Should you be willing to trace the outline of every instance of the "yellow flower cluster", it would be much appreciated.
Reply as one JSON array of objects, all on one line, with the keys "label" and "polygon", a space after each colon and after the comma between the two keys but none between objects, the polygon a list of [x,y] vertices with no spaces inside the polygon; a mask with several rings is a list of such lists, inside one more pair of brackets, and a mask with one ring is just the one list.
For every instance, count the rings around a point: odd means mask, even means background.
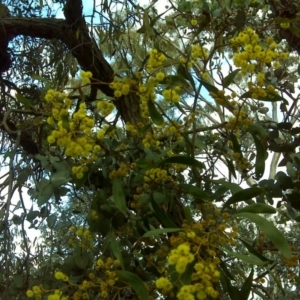
[{"label": "yellow flower cluster", "polygon": [[48,295],[47,300],[67,300],[70,298],[67,296],[62,296],[62,291],[60,290],[56,290],[55,289],[54,294],[52,294]]},{"label": "yellow flower cluster", "polygon": [[232,99],[232,95],[225,95],[225,91],[224,90],[220,90],[216,93],[212,92],[210,92],[210,94],[217,104],[221,105],[228,108],[230,110],[232,110],[232,107],[236,106],[236,102],[235,101],[231,101],[231,102],[228,100]]},{"label": "yellow flower cluster", "polygon": [[153,147],[154,148],[158,148],[160,144],[160,142],[156,139],[155,138],[151,132],[147,132],[145,135],[144,140],[143,138],[142,142],[145,148],[149,148]]},{"label": "yellow flower cluster", "polygon": [[160,52],[156,49],[151,49],[149,53],[149,58],[147,66],[147,69],[151,71],[152,69],[157,68],[162,66],[166,59],[166,56],[162,53]]},{"label": "yellow flower cluster", "polygon": [[162,94],[163,94],[164,100],[168,102],[178,103],[180,100],[180,95],[177,93],[180,91],[180,87],[178,86],[177,86],[172,89],[165,89]]},{"label": "yellow flower cluster", "polygon": [[[33,298],[34,296],[36,300],[41,300],[42,298],[42,294],[43,292],[40,287],[36,286],[33,286],[32,290],[28,290],[26,293],[26,294],[28,298]],[[47,298],[47,300],[67,300],[70,298],[67,296],[63,296],[61,290],[55,290],[53,294],[49,294]]]},{"label": "yellow flower cluster", "polygon": [[[92,289],[96,290],[100,290],[100,299],[107,299],[113,287],[114,288],[118,281],[116,270],[120,268],[121,264],[118,260],[114,260],[109,257],[106,260],[98,259],[95,263],[93,270],[88,274],[88,279],[84,280],[79,284],[77,285],[69,283],[69,279],[66,275],[59,271],[55,273],[55,277],[57,280],[61,280],[65,281],[67,285],[60,289],[55,290],[54,293],[48,295],[47,298],[49,300],[66,300],[71,299],[67,296],[63,295],[64,290],[69,296],[71,292],[75,287],[78,291],[73,292],[72,299],[77,300],[89,299],[89,295],[88,290]],[[36,300],[42,300],[42,293],[46,294],[50,291],[43,290],[37,286],[33,286],[33,288],[26,293],[27,297],[35,297]]]},{"label": "yellow flower cluster", "polygon": [[250,125],[254,122],[250,118],[246,117],[246,113],[244,111],[234,110],[233,113],[235,115],[234,117],[230,117],[227,124],[226,123],[225,128],[228,130],[237,131],[241,129],[247,129],[249,125]]},{"label": "yellow flower cluster", "polygon": [[[186,222],[183,223],[183,231],[172,235],[170,239],[170,243],[172,247],[172,251],[166,250],[165,245],[158,250],[155,254],[156,265],[158,270],[165,275],[156,280],[155,285],[164,294],[169,293],[171,296],[176,288],[176,281],[169,280],[168,275],[173,269],[167,269],[164,260],[169,252],[168,261],[169,265],[174,265],[177,272],[183,275],[186,270],[188,264],[194,262],[194,270],[191,276],[192,284],[180,286],[177,295],[177,299],[181,300],[210,299],[215,299],[220,296],[215,288],[220,279],[220,273],[217,266],[220,262],[218,255],[219,251],[218,246],[226,244],[235,245],[237,236],[238,228],[232,220],[233,225],[229,226],[229,214],[216,209],[212,203],[199,204],[198,209],[205,210],[207,214],[207,219],[190,225]],[[159,258],[163,263],[163,267],[159,268]],[[153,259],[148,261],[153,265]]]},{"label": "yellow flower cluster", "polygon": [[52,116],[47,119],[48,124],[50,125],[54,124],[54,120],[57,121],[62,119],[63,117],[68,116],[69,112],[67,111],[70,109],[72,102],[65,93],[59,92],[52,89],[49,89],[46,94],[44,98],[49,105],[51,109],[51,115]]},{"label": "yellow flower cluster", "polygon": [[235,152],[235,153],[232,154],[232,157],[236,164],[237,168],[243,171],[244,170],[248,169],[252,169],[253,167],[246,157],[242,157],[240,153]]},{"label": "yellow flower cluster", "polygon": [[99,219],[99,215],[97,211],[95,210],[91,210],[91,216],[92,220],[98,220]]},{"label": "yellow flower cluster", "polygon": [[[99,145],[95,145],[95,138],[93,137],[92,128],[94,127],[95,123],[93,118],[87,115],[86,104],[82,102],[79,107],[79,110],[72,115],[70,115],[71,101],[66,94],[49,89],[46,95],[45,99],[51,110],[51,115],[47,120],[48,124],[55,128],[48,137],[47,139],[50,144],[56,143],[59,146],[65,148],[65,155],[78,159],[89,160],[94,161],[98,156],[98,154],[101,149]],[[78,179],[83,177],[83,173],[87,171],[82,162],[80,167],[73,167],[72,170]]]},{"label": "yellow flower cluster", "polygon": [[90,84],[90,80],[92,77],[92,73],[89,71],[85,72],[87,71],[81,71],[80,74],[81,80],[82,78],[82,83],[85,84]]},{"label": "yellow flower cluster", "polygon": [[207,49],[199,45],[192,45],[192,55],[191,55],[193,59],[199,59],[197,58],[204,59],[202,60],[208,59],[209,55]]},{"label": "yellow flower cluster", "polygon": [[290,23],[288,22],[283,22],[285,23],[280,23],[280,27],[282,27],[284,29],[288,29],[290,27]]},{"label": "yellow flower cluster", "polygon": [[37,287],[36,285],[32,287],[32,289],[27,290],[26,294],[28,298],[33,298],[34,296],[35,300],[42,300],[42,293],[43,293],[42,289],[38,286]]},{"label": "yellow flower cluster", "polygon": [[93,247],[93,239],[94,237],[90,230],[80,227],[76,228],[75,226],[71,226],[69,230],[74,236],[68,240],[69,245],[73,247],[74,247],[77,245],[81,247],[83,249],[92,249]]},{"label": "yellow flower cluster", "polygon": [[98,101],[97,104],[97,109],[98,109],[100,114],[105,117],[105,116],[109,116],[107,115],[111,114],[115,107],[114,104],[107,101],[101,100],[103,101]]},{"label": "yellow flower cluster", "polygon": [[192,19],[191,21],[191,25],[194,26],[195,26],[199,23],[198,22],[196,19]]},{"label": "yellow flower cluster", "polygon": [[97,136],[96,134],[97,138],[97,139],[101,140],[106,137],[113,136],[115,134],[115,130],[114,129],[112,130],[107,130],[109,129],[109,125],[104,125],[99,131],[98,129]]},{"label": "yellow flower cluster", "polygon": [[204,72],[202,75],[202,78],[207,81],[209,81],[211,77],[210,76],[208,72]]},{"label": "yellow flower cluster", "polygon": [[65,282],[69,281],[69,277],[62,272],[58,271],[57,271],[54,276],[55,278],[55,279],[64,281]]},{"label": "yellow flower cluster", "polygon": [[[267,46],[264,49],[261,45],[259,37],[252,28],[248,28],[238,34],[237,38],[233,38],[229,41],[235,54],[233,60],[235,65],[241,68],[242,74],[253,73],[258,68],[260,68],[264,65],[272,62],[276,60],[282,60],[287,58],[287,53],[278,51],[278,45],[271,36],[266,39]],[[240,47],[243,49],[239,52]]]},{"label": "yellow flower cluster", "polygon": [[110,86],[114,91],[114,96],[117,98],[121,97],[123,94],[124,96],[128,95],[131,89],[132,86],[132,88],[136,86],[137,84],[136,80],[128,78],[125,78],[119,81],[115,81],[110,84]]},{"label": "yellow flower cluster", "polygon": [[157,279],[155,284],[158,289],[162,289],[163,294],[164,293],[170,291],[173,287],[172,283],[170,282],[168,278],[162,277],[161,277]]},{"label": "yellow flower cluster", "polygon": [[162,81],[163,81],[165,77],[165,73],[161,72],[159,72],[157,73],[155,78],[157,79],[155,80]]},{"label": "yellow flower cluster", "polygon": [[126,177],[129,173],[130,169],[127,164],[121,163],[119,168],[116,170],[111,171],[109,175],[109,178],[112,179],[119,177],[122,178]]},{"label": "yellow flower cluster", "polygon": [[299,267],[299,259],[297,255],[291,255],[293,256],[289,259],[283,259],[284,264],[291,268],[294,268]]},{"label": "yellow flower cluster", "polygon": [[138,128],[137,128],[133,125],[130,123],[126,123],[126,131],[127,131],[133,134],[134,135],[138,135]]},{"label": "yellow flower cluster", "polygon": [[171,265],[175,265],[175,267],[176,271],[180,274],[184,273],[188,264],[192,262],[195,258],[193,254],[190,251],[190,245],[186,243],[180,245],[175,249],[171,250],[170,256],[168,258],[168,263]]},{"label": "yellow flower cluster", "polygon": [[219,138],[220,134],[221,133],[216,132],[212,134],[210,138],[211,141],[214,142]]},{"label": "yellow flower cluster", "polygon": [[84,177],[84,173],[87,173],[88,171],[88,167],[84,165],[80,166],[73,166],[72,169],[72,173],[77,177],[75,178],[80,179]]},{"label": "yellow flower cluster", "polygon": [[149,101],[153,101],[156,99],[155,92],[155,88],[157,84],[157,82],[155,78],[152,77],[151,76],[145,84],[140,84],[138,89],[140,98],[140,103],[141,115],[143,118],[147,118],[149,117],[148,102]]},{"label": "yellow flower cluster", "polygon": [[202,284],[197,284],[193,285],[185,285],[181,287],[179,292],[177,295],[177,299],[180,300],[195,300],[194,294],[196,294],[196,299],[201,300],[207,299],[207,297],[210,297],[214,299],[218,297],[219,293],[215,290],[214,290],[212,286],[209,286],[205,288]]},{"label": "yellow flower cluster", "polygon": [[162,182],[163,181],[171,181],[172,179],[172,177],[168,175],[167,171],[159,168],[152,168],[154,169],[147,170],[144,176],[144,181],[147,182],[154,181],[158,183]]},{"label": "yellow flower cluster", "polygon": [[[261,79],[261,78],[265,78],[261,76],[258,78],[257,79],[257,86],[256,86],[251,82],[246,83],[248,84],[249,91],[251,92],[253,98],[255,99],[259,99],[259,98],[268,96],[270,99],[274,98],[274,96],[278,95],[278,91],[276,91],[274,86],[272,85],[268,85],[266,90],[260,86],[264,85],[264,83]],[[262,74],[261,72],[260,74]]]}]

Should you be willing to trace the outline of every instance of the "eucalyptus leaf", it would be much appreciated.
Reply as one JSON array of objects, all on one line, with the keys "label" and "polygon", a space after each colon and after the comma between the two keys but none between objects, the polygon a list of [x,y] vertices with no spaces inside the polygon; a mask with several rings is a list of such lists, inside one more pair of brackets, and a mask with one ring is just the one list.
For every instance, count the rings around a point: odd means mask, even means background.
[{"label": "eucalyptus leaf", "polygon": [[134,289],[137,295],[140,300],[148,300],[149,298],[149,294],[144,282],[135,274],[127,271],[122,270],[124,271],[116,271],[117,276],[119,279],[120,280],[126,283]]},{"label": "eucalyptus leaf", "polygon": [[243,212],[235,214],[236,217],[241,217],[246,218],[255,223],[259,228],[259,229],[265,233],[267,237],[278,249],[284,257],[288,259],[291,257],[291,253],[290,246],[287,241],[284,235],[275,227],[273,223],[260,216],[256,214],[246,212]]}]

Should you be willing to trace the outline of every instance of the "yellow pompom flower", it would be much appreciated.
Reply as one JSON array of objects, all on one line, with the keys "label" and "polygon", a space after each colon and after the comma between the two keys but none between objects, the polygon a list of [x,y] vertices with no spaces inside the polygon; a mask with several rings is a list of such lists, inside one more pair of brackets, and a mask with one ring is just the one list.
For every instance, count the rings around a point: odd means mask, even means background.
[{"label": "yellow pompom flower", "polygon": [[47,137],[47,140],[49,144],[51,144],[55,143],[55,137],[52,135],[51,135]]},{"label": "yellow pompom flower", "polygon": [[290,27],[290,23],[288,22],[283,22],[285,23],[280,23],[280,26],[285,29],[288,29]]},{"label": "yellow pompom flower", "polygon": [[34,296],[34,294],[32,290],[27,290],[26,295],[29,299],[30,298]]},{"label": "yellow pompom flower", "polygon": [[160,277],[162,278],[158,278],[155,283],[157,288],[159,289],[163,289],[165,291],[170,291],[173,287],[172,283],[169,281],[170,280],[164,277]]},{"label": "yellow pompom flower", "polygon": [[92,79],[92,73],[89,71],[85,72],[87,71],[81,71],[80,74],[81,80],[82,78],[82,83],[85,84],[89,84],[90,82],[91,77]]},{"label": "yellow pompom flower", "polygon": [[163,81],[165,77],[165,74],[162,72],[158,72],[156,75],[156,79],[159,81]]}]

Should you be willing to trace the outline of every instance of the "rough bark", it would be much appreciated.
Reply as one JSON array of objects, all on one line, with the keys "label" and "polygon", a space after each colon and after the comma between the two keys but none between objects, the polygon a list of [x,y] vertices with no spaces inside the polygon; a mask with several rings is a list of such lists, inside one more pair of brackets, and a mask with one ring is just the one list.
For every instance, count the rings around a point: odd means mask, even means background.
[{"label": "rough bark", "polygon": [[[26,131],[20,131],[20,136],[19,143],[20,145],[24,150],[26,152],[29,154],[34,155],[39,153],[39,149],[36,143]],[[17,128],[13,122],[9,120],[5,120],[5,116],[1,113],[0,114],[0,129],[6,131],[10,138],[17,140],[18,133],[18,129]]]},{"label": "rough bark", "polygon": [[[108,96],[113,97],[114,95],[113,91],[108,85],[113,81],[114,75],[114,71],[110,65],[105,59],[95,40],[90,36],[84,19],[82,15],[82,4],[81,0],[68,1],[64,11],[66,16],[66,20],[50,18],[17,18],[13,17],[0,19],[0,36],[7,36],[12,39],[20,35],[46,39],[56,39],[62,41],[68,48],[72,54],[77,60],[83,70],[92,72],[94,80],[93,86],[95,86]],[[124,123],[129,122],[137,124],[140,120],[139,98],[134,94],[114,100],[115,105]],[[28,152],[35,155],[35,150]],[[33,145],[32,149],[37,149]],[[72,11],[73,6],[76,8]],[[28,146],[27,151],[31,148]],[[67,7],[68,4],[72,6]]]}]

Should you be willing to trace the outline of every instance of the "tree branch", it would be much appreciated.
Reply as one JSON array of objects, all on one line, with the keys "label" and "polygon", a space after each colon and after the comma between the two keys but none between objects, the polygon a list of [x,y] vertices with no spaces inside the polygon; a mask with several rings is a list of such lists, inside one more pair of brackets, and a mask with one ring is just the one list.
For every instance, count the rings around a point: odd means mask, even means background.
[{"label": "tree branch", "polygon": [[68,48],[81,66],[83,70],[88,70],[92,72],[94,77],[99,83],[97,86],[102,92],[109,96],[113,96],[113,92],[109,85],[109,83],[113,81],[114,72],[109,63],[105,59],[101,51],[98,47],[94,39],[90,37],[86,28],[83,30],[82,28],[78,29],[74,28],[65,20],[49,18],[14,18],[12,17],[8,19],[2,19],[0,23],[0,35],[7,34],[13,38],[17,36],[22,35],[39,38],[50,39],[57,39],[62,41]]},{"label": "tree branch", "polygon": [[[114,71],[104,57],[95,40],[90,36],[86,26],[75,27],[65,20],[49,18],[16,18],[12,17],[8,19],[2,19],[0,22],[0,36],[5,33],[10,35],[13,38],[17,36],[22,35],[39,38],[50,39],[57,39],[63,42],[68,48],[81,66],[83,70],[92,72],[94,80],[92,85],[95,86],[108,96],[114,97],[114,92],[109,85],[113,80],[114,76]],[[126,122],[137,123],[140,119],[140,113],[138,97],[134,94],[129,97],[122,97],[118,99],[115,99],[115,105],[125,123]]]}]

